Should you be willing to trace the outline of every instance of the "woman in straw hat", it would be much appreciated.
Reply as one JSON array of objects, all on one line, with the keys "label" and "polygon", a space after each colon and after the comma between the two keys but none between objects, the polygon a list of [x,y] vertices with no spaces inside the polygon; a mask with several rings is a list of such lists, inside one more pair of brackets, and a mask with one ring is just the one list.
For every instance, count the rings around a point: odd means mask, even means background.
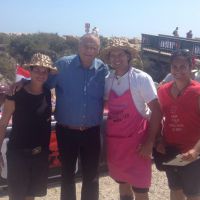
[{"label": "woman in straw hat", "polygon": [[151,154],[155,136],[159,128],[161,116],[154,83],[149,75],[137,69],[133,68],[130,64],[131,59],[135,56],[136,52],[132,45],[125,39],[114,38],[109,41],[108,45],[101,53],[101,58],[114,69],[106,81],[105,95],[106,97],[108,109],[107,132],[107,151],[108,165],[110,176],[115,180],[120,183],[121,188],[120,197],[121,200],[129,200],[134,198],[130,194],[128,195],[123,188],[127,188],[125,184],[131,184],[136,200],[147,200],[151,179]]},{"label": "woman in straw hat", "polygon": [[[51,92],[42,86],[47,79],[49,73],[53,73],[57,71],[52,66],[52,62],[50,58],[43,54],[38,53],[33,55],[30,64],[24,65],[30,69],[31,80],[12,96],[7,96],[4,106],[2,117],[0,121],[0,148],[6,133],[6,128],[11,117],[13,122],[9,141],[7,154],[8,172],[8,180],[9,198],[13,200],[33,200],[35,196],[42,196],[46,194],[47,185],[49,144],[51,125]],[[0,163],[1,169],[4,163],[1,156],[0,159]]]}]

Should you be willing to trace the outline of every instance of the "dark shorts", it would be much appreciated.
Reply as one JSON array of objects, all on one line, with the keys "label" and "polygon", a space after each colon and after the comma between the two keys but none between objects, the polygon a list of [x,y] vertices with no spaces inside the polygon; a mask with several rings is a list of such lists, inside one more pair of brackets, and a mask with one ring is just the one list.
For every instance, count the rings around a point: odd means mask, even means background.
[{"label": "dark shorts", "polygon": [[[149,188],[139,188],[132,186],[132,190],[136,193],[148,193],[149,192]],[[116,181],[117,183],[122,184],[127,184],[124,182],[120,181]]]},{"label": "dark shorts", "polygon": [[183,167],[173,167],[166,170],[166,174],[168,179],[169,188],[172,190],[175,190],[182,189],[184,193],[187,197],[199,196],[200,194],[200,159],[190,164]]},{"label": "dark shorts", "polygon": [[24,154],[24,152],[16,150],[10,150],[7,152],[8,174],[8,187],[9,195],[10,199],[15,200],[20,200],[24,198],[26,196],[42,196],[46,195],[47,190],[48,168],[48,154],[49,154],[48,150],[43,151],[36,155],[30,155]]}]

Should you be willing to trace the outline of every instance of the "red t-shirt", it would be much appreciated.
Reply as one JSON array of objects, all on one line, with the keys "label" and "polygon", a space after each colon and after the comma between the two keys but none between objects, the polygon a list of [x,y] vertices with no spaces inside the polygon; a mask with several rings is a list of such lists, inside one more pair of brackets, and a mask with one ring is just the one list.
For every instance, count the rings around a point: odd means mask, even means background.
[{"label": "red t-shirt", "polygon": [[194,146],[200,138],[200,111],[198,103],[198,100],[200,96],[200,84],[195,81],[191,81],[190,85],[185,89],[181,95],[176,98],[173,97],[171,93],[171,88],[174,82],[167,83],[160,87],[158,91],[158,95],[160,103],[164,118],[163,125],[163,133],[165,140],[167,144],[173,145],[179,148],[181,152],[185,152],[194,147]]}]

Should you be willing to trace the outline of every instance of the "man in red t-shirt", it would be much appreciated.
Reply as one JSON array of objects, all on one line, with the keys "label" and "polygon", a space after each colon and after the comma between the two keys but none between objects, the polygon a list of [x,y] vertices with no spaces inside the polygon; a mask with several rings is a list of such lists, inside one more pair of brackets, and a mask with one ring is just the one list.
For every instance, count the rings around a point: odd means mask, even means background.
[{"label": "man in red t-shirt", "polygon": [[182,160],[187,160],[190,164],[182,167],[178,166],[168,168],[166,171],[167,176],[171,193],[170,198],[172,200],[181,200],[186,198],[189,200],[200,200],[200,159],[198,159],[200,152],[200,85],[198,82],[191,80],[192,58],[190,52],[186,50],[178,50],[172,54],[171,61],[171,72],[174,78],[174,80],[161,86],[158,91],[158,95],[164,120],[163,121],[163,135],[162,142],[157,146],[157,150],[162,153],[165,153],[165,146],[171,146],[177,148],[181,154]]}]

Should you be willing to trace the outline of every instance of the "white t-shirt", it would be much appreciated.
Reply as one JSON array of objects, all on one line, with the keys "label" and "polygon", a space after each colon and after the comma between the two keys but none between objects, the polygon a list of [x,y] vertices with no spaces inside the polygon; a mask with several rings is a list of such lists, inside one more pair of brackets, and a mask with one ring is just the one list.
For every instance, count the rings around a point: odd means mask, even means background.
[{"label": "white t-shirt", "polygon": [[127,73],[120,77],[116,77],[115,72],[116,71],[111,71],[109,75],[106,79],[105,88],[105,100],[108,100],[108,97],[112,86],[112,90],[119,96],[129,89],[129,79],[130,81],[130,88],[133,100],[137,109],[142,116],[149,119],[151,114],[150,110],[147,105],[148,103],[157,98],[157,92],[153,81],[151,77],[146,73],[140,70],[131,67],[129,71]]}]

